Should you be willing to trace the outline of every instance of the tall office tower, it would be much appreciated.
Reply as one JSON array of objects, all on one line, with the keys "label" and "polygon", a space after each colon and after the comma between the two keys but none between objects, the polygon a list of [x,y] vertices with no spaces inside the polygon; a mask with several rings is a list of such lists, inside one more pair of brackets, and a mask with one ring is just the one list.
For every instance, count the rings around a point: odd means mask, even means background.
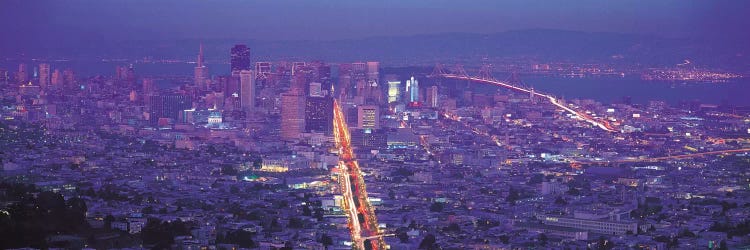
[{"label": "tall office tower", "polygon": [[135,84],[135,68],[132,63],[128,66],[128,71],[125,75],[125,80],[129,82],[127,83]]},{"label": "tall office tower", "polygon": [[438,86],[432,86],[427,89],[426,97],[428,104],[429,107],[438,107],[439,105],[438,92]]},{"label": "tall office tower", "polygon": [[29,80],[28,78],[28,74],[27,65],[22,63],[23,64],[19,64],[18,72],[17,73],[16,78],[18,82],[26,84],[25,83]]},{"label": "tall office tower", "polygon": [[39,65],[39,83],[40,87],[44,89],[49,85],[51,76],[51,69],[49,64],[43,63]]},{"label": "tall office tower", "polygon": [[154,94],[155,92],[156,94],[156,87],[154,83],[154,80],[150,78],[144,78],[142,81],[142,88],[143,96],[149,96]]},{"label": "tall office tower", "polygon": [[309,96],[314,97],[320,97],[324,96],[322,87],[322,83],[317,82],[313,82],[309,84]]},{"label": "tall office tower", "polygon": [[387,130],[358,129],[351,130],[351,144],[356,147],[362,149],[381,149],[387,147]]},{"label": "tall office tower", "polygon": [[127,69],[123,66],[117,65],[115,68],[115,79],[117,80],[121,80],[125,79]]},{"label": "tall office tower", "polygon": [[63,81],[63,77],[61,72],[59,69],[55,69],[52,74],[51,77],[51,84],[56,87],[60,87],[62,85]]},{"label": "tall office tower", "polygon": [[402,99],[401,98],[401,81],[398,80],[398,76],[394,75],[386,75],[385,77],[385,81],[388,82],[388,90],[386,93],[388,97],[388,103],[392,103],[397,102]]},{"label": "tall office tower", "polygon": [[347,75],[340,75],[338,79],[339,79],[339,91],[338,89],[339,98],[343,100],[349,99],[352,95],[353,91],[354,92],[352,84],[352,79],[350,75],[346,74]]},{"label": "tall office tower", "polygon": [[365,129],[379,129],[380,127],[379,121],[380,117],[380,114],[378,106],[372,105],[362,105],[358,107],[357,120],[358,128]]},{"label": "tall office tower", "polygon": [[240,97],[239,96],[241,90],[240,87],[240,78],[239,73],[238,71],[238,75],[235,75],[229,76],[227,80],[225,85],[224,92],[224,94],[225,92],[227,97],[234,96]]},{"label": "tall office tower", "polygon": [[388,83],[388,103],[393,103],[398,101],[399,100],[400,90],[401,81],[393,80],[389,80]]},{"label": "tall office tower", "polygon": [[326,134],[332,134],[333,114],[333,98],[329,96],[324,97],[307,97],[305,104],[305,131],[310,132],[322,132]]},{"label": "tall office tower", "polygon": [[75,76],[74,72],[70,69],[67,69],[63,71],[63,82],[66,87],[73,87],[73,86],[75,83]]},{"label": "tall office tower", "polygon": [[271,76],[272,71],[271,64],[270,62],[256,62],[255,66],[256,78],[260,80],[265,80],[270,78]]},{"label": "tall office tower", "polygon": [[255,107],[255,73],[251,70],[240,70],[240,105],[242,110],[247,111],[252,111]]},{"label": "tall office tower", "polygon": [[305,128],[305,97],[302,91],[296,88],[293,88],[288,91],[281,94],[281,122],[280,126],[281,128],[280,135],[283,140],[291,140],[298,139]]},{"label": "tall office tower", "polygon": [[411,80],[407,80],[407,86],[409,86],[409,94],[410,98],[409,101],[412,102],[419,102],[419,89],[418,82],[413,76],[409,79]]},{"label": "tall office tower", "polygon": [[380,63],[378,62],[367,62],[367,82],[371,85],[377,85],[378,81],[380,77]]},{"label": "tall office tower", "polygon": [[197,66],[195,67],[194,76],[194,83],[198,88],[200,90],[206,90],[207,88],[208,74],[208,69],[204,64],[204,54],[203,45],[201,42],[199,49],[199,54],[197,60]]},{"label": "tall office tower", "polygon": [[177,121],[181,112],[187,109],[192,108],[192,100],[190,96],[179,94],[167,94],[163,95],[155,95],[150,97],[150,106],[149,104],[150,112],[150,120],[152,124],[156,124],[160,118],[168,118],[173,120],[171,121]]},{"label": "tall office tower", "polygon": [[230,62],[230,66],[231,72],[239,72],[243,70],[251,70],[250,55],[250,49],[246,45],[242,44],[238,44],[232,47],[230,52],[231,54]]},{"label": "tall office tower", "polygon": [[292,63],[291,74],[292,76],[296,76],[299,73],[305,68],[306,64],[305,62],[294,62]]},{"label": "tall office tower", "polygon": [[358,62],[356,63],[352,63],[351,66],[350,74],[354,79],[358,80],[360,79],[364,80],[366,79],[367,67],[367,63]]}]

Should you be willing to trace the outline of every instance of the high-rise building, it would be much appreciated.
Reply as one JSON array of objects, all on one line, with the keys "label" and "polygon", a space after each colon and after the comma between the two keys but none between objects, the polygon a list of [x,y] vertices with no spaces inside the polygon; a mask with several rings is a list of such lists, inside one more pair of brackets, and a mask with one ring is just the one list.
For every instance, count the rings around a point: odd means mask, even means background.
[{"label": "high-rise building", "polygon": [[255,106],[255,73],[251,70],[241,70],[240,73],[240,104],[242,109],[246,111],[252,111]]},{"label": "high-rise building", "polygon": [[293,62],[291,72],[292,76],[296,76],[297,75],[305,68],[306,64],[305,62]]},{"label": "high-rise building", "polygon": [[362,149],[377,149],[386,148],[387,144],[387,134],[385,130],[361,129],[353,129],[351,132],[351,142],[353,146]]},{"label": "high-rise building", "polygon": [[293,88],[288,91],[281,94],[281,122],[280,126],[281,128],[280,135],[283,140],[291,140],[298,139],[305,128],[305,97],[301,89]]},{"label": "high-rise building", "polygon": [[393,80],[389,80],[388,83],[388,103],[391,103],[396,102],[399,100],[400,90],[401,81]]},{"label": "high-rise building", "polygon": [[45,89],[49,85],[51,76],[51,69],[49,64],[43,63],[39,65],[39,84],[42,89]]},{"label": "high-rise building", "polygon": [[324,97],[307,97],[305,103],[305,131],[312,132],[321,132],[328,134],[332,133],[333,115],[333,98],[328,96]]},{"label": "high-rise building", "polygon": [[65,86],[68,87],[72,87],[75,83],[75,76],[74,72],[71,69],[67,69],[63,71],[63,81]]},{"label": "high-rise building", "polygon": [[379,78],[379,62],[367,62],[366,64],[367,70],[366,74],[367,80],[367,82],[371,85],[377,85]]},{"label": "high-rise building", "polygon": [[17,81],[25,84],[29,79],[28,78],[28,72],[27,65],[22,63],[23,64],[19,64],[18,72],[17,73],[16,77]]},{"label": "high-rise building", "polygon": [[208,76],[208,69],[204,64],[204,57],[203,44],[201,43],[200,45],[198,58],[197,61],[197,66],[195,67],[194,76],[194,84],[201,90],[205,90],[207,86]]},{"label": "high-rise building", "polygon": [[313,82],[309,84],[309,96],[314,97],[320,97],[324,96],[322,87],[322,83],[318,82]]},{"label": "high-rise building", "polygon": [[357,120],[358,128],[365,129],[380,129],[379,118],[380,120],[380,114],[378,106],[372,105],[362,105],[358,107]]},{"label": "high-rise building", "polygon": [[430,107],[439,107],[438,86],[432,86],[427,89],[426,98],[427,105]]},{"label": "high-rise building", "polygon": [[190,96],[178,94],[167,94],[163,95],[155,95],[150,97],[150,120],[152,124],[156,124],[160,118],[168,118],[174,121],[178,121],[179,116],[182,111],[192,108],[192,100]]},{"label": "high-rise building", "polygon": [[239,72],[243,70],[251,70],[250,55],[250,49],[246,45],[242,44],[238,44],[231,48],[230,68],[232,72]]},{"label": "high-rise building", "polygon": [[408,81],[407,79],[407,86],[409,93],[410,98],[409,101],[412,102],[419,102],[419,87],[418,82],[413,75]]},{"label": "high-rise building", "polygon": [[150,78],[144,78],[142,81],[142,88],[143,96],[149,96],[155,93],[156,91],[156,87],[154,83],[154,80]]},{"label": "high-rise building", "polygon": [[270,78],[272,71],[271,63],[269,62],[256,62],[255,66],[256,78],[259,79],[264,80]]},{"label": "high-rise building", "polygon": [[51,84],[56,87],[58,87],[62,85],[63,81],[63,77],[61,72],[59,69],[55,69],[52,74],[51,79]]}]

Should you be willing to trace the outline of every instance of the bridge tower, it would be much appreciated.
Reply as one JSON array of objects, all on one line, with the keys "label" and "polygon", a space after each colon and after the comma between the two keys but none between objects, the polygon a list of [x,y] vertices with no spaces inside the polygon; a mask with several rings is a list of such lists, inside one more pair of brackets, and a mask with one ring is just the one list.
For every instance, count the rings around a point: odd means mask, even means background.
[{"label": "bridge tower", "polygon": [[427,77],[439,77],[446,74],[446,72],[442,64],[438,63],[436,63],[435,68],[434,66],[432,73]]},{"label": "bridge tower", "polygon": [[458,64],[457,63],[454,67],[453,71],[452,73],[458,76],[463,77],[469,77],[469,76],[463,66],[464,65]]},{"label": "bridge tower", "polygon": [[507,81],[512,84],[515,85],[519,85],[521,84],[521,80],[519,75],[517,71],[513,70],[515,71],[512,71],[510,76],[509,77]]},{"label": "bridge tower", "polygon": [[535,91],[533,87],[531,87],[530,90],[529,94],[529,99],[532,104],[536,104],[537,103],[536,98],[536,96]]},{"label": "bridge tower", "polygon": [[492,76],[492,65],[490,64],[484,63],[479,70],[478,75],[478,77],[484,80],[488,80],[493,81],[497,80]]}]

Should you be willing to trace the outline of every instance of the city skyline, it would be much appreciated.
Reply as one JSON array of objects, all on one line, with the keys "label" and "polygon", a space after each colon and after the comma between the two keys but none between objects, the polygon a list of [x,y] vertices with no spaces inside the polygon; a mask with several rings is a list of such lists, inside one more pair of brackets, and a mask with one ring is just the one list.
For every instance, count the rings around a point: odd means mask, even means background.
[{"label": "city skyline", "polygon": [[0,7],[0,29],[15,35],[0,44],[0,234],[0,249],[243,249],[302,250],[581,249],[715,249],[750,249],[750,66],[745,1],[665,1],[656,3],[601,1],[550,2],[532,1],[401,1],[367,2],[321,1],[82,1],[8,1]]}]

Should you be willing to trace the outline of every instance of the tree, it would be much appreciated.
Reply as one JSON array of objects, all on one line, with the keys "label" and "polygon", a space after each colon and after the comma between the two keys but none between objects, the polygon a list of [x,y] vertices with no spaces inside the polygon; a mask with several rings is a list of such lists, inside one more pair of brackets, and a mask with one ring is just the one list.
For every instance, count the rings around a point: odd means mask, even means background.
[{"label": "tree", "polygon": [[242,230],[238,230],[236,231],[228,232],[226,236],[221,242],[233,244],[237,244],[239,247],[244,248],[251,248],[255,247],[255,242],[252,240],[253,234],[249,232]]},{"label": "tree", "polygon": [[312,211],[309,206],[305,205],[305,207],[304,205],[302,209],[303,211],[303,215],[306,216],[312,216]]},{"label": "tree", "polygon": [[433,212],[442,212],[444,208],[444,204],[441,202],[433,202],[430,207],[430,211]]},{"label": "tree", "polygon": [[612,249],[614,248],[614,244],[610,241],[605,238],[604,236],[600,236],[597,242],[597,249],[602,250],[607,250]]},{"label": "tree", "polygon": [[518,192],[512,186],[509,190],[509,193],[507,197],[506,198],[506,202],[513,204],[518,200],[520,196]]},{"label": "tree", "polygon": [[721,240],[719,246],[719,248],[717,249],[722,250],[727,250],[728,248],[725,240]]},{"label": "tree", "polygon": [[502,243],[505,244],[509,244],[510,241],[510,237],[507,235],[501,235],[499,238]]},{"label": "tree", "polygon": [[402,244],[403,243],[407,243],[409,242],[409,238],[407,232],[404,230],[400,230],[396,235],[396,236]]},{"label": "tree", "polygon": [[289,227],[291,228],[295,228],[297,229],[305,227],[303,221],[299,218],[295,217],[291,217],[289,221]]},{"label": "tree", "polygon": [[539,241],[541,245],[542,246],[546,246],[548,241],[548,236],[545,234],[543,233],[539,235]]},{"label": "tree", "polygon": [[423,249],[430,250],[437,249],[436,240],[435,236],[431,234],[427,234],[420,243],[419,245],[419,249]]},{"label": "tree", "polygon": [[566,206],[567,202],[564,198],[561,197],[557,197],[555,201],[555,204],[564,206],[565,204]]},{"label": "tree", "polygon": [[328,246],[334,245],[333,244],[333,240],[329,235],[325,234],[324,233],[321,237],[319,242],[324,245],[324,246],[327,250]]},{"label": "tree", "polygon": [[456,223],[450,223],[449,226],[447,226],[445,230],[447,231],[460,232],[461,230],[460,226]]},{"label": "tree", "polygon": [[576,188],[574,187],[570,187],[567,193],[567,194],[576,196],[579,195],[580,195],[580,191]]}]

